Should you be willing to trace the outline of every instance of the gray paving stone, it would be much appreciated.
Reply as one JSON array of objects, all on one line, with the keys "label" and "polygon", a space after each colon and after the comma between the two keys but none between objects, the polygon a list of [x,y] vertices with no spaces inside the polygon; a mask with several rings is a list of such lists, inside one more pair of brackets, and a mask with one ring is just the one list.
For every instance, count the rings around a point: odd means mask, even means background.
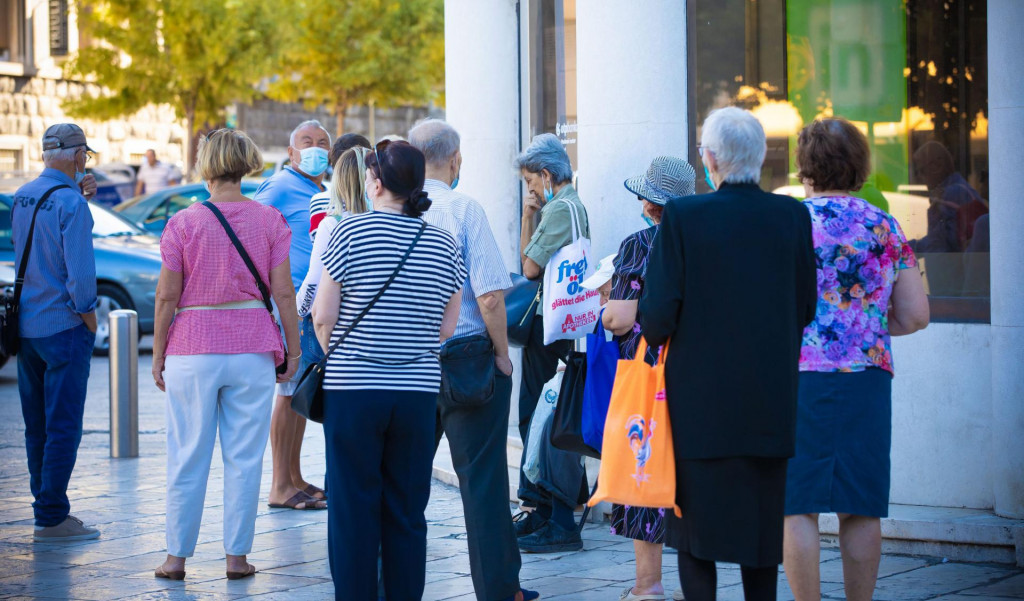
[{"label": "gray paving stone", "polygon": [[1019,574],[985,586],[969,588],[962,591],[963,595],[992,596],[999,596],[1015,598],[1024,598],[1024,574]]},{"label": "gray paving stone", "polygon": [[878,601],[911,601],[929,599],[939,596],[952,594],[1006,577],[1008,571],[1004,568],[985,565],[977,565],[954,563],[941,563],[879,579],[874,597]]}]

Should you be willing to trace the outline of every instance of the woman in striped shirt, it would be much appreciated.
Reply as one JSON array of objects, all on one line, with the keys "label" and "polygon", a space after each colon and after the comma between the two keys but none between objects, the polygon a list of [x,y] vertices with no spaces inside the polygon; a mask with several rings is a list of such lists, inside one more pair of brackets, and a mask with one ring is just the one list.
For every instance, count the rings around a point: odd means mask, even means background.
[{"label": "woman in striped shirt", "polygon": [[425,158],[421,152],[405,142],[382,142],[366,158],[365,186],[375,211],[350,217],[335,227],[322,258],[324,269],[313,306],[314,326],[324,350],[348,332],[329,357],[324,381],[325,399],[324,425],[328,463],[328,485],[333,497],[342,501],[329,506],[328,524],[332,574],[338,599],[368,601],[377,599],[377,550],[382,548],[384,587],[395,599],[421,599],[425,581],[426,543],[425,507],[429,498],[436,400],[440,385],[439,342],[452,334],[457,322],[462,287],[467,275],[456,241],[450,234],[419,219],[432,203],[424,191]]}]

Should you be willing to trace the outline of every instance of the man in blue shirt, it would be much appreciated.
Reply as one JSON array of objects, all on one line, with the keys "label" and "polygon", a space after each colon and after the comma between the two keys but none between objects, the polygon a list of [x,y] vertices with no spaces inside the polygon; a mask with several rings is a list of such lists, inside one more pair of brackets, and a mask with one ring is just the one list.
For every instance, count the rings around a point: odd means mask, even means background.
[{"label": "man in blue shirt", "polygon": [[[289,258],[294,288],[299,288],[307,273],[312,249],[312,240],[310,236],[310,201],[312,196],[324,190],[322,183],[328,164],[328,153],[331,143],[329,134],[319,122],[314,120],[303,122],[291,133],[288,150],[290,164],[261,184],[254,197],[257,202],[277,208],[283,215],[292,231],[291,247]],[[306,420],[291,410],[290,403],[296,380],[305,369],[301,364],[293,381],[277,385],[277,395],[272,415],[271,434],[273,473],[269,502],[273,505],[282,505],[297,509],[322,509],[326,507],[324,491],[308,483],[302,478],[299,459]],[[311,320],[302,320],[302,336],[313,336]],[[301,349],[287,349],[288,355],[301,354]]]},{"label": "man in blue shirt", "polygon": [[[81,438],[86,390],[97,323],[95,312],[97,290],[92,235],[93,220],[85,196],[95,194],[95,180],[83,172],[91,152],[82,129],[72,124],[60,124],[50,127],[43,136],[43,160],[46,168],[38,178],[22,186],[14,195],[12,226],[16,266],[27,265],[20,303],[20,351],[18,355],[18,382],[26,433],[26,443],[35,521],[34,541],[84,540],[98,537],[100,533],[69,514],[70,504],[66,493]],[[26,247],[31,233],[32,243],[26,257]]]}]

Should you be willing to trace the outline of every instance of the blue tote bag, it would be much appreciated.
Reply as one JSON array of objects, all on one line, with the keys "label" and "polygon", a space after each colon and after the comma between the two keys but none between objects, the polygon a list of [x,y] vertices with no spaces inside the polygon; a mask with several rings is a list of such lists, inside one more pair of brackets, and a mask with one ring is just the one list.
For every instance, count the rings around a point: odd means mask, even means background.
[{"label": "blue tote bag", "polygon": [[586,335],[586,353],[587,367],[582,416],[582,430],[584,441],[595,449],[601,451],[605,422],[609,407],[611,395],[619,355],[618,338],[607,339],[602,323],[603,309],[593,333]]}]

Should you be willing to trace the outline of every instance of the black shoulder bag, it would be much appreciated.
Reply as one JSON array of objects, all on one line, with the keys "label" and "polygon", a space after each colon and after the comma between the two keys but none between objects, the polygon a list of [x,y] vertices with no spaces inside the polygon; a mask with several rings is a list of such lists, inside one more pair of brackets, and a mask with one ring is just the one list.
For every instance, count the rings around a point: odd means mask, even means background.
[{"label": "black shoulder bag", "polygon": [[[212,212],[221,224],[239,254],[255,280],[262,297],[262,300],[266,308],[271,315],[271,319],[276,322],[273,317],[273,307],[270,296],[269,290],[260,275],[247,252],[228,222],[221,212],[216,208],[214,204],[208,201],[202,201],[202,204]],[[284,362],[276,366],[276,372],[281,375],[287,371],[287,357]]]},{"label": "black shoulder bag", "polygon": [[382,287],[331,346],[320,361],[307,367],[298,381],[291,400],[291,407],[295,412],[309,420],[323,424],[324,415],[323,382],[329,358],[380,298],[393,282],[409,257],[413,248],[420,238],[427,225],[424,221],[395,269]]},{"label": "black shoulder bag", "polygon": [[13,356],[20,350],[20,332],[19,327],[20,299],[33,240],[36,218],[41,206],[48,200],[52,193],[59,189],[70,188],[67,184],[61,184],[46,191],[36,204],[31,221],[21,263],[16,276],[13,297],[4,300],[4,311],[0,318],[0,346],[4,355]]},{"label": "black shoulder bag", "polygon": [[513,283],[511,288],[505,291],[505,302],[507,314],[507,333],[510,346],[521,348],[526,347],[538,305],[541,299],[540,279],[530,280],[516,273],[509,273]]}]

